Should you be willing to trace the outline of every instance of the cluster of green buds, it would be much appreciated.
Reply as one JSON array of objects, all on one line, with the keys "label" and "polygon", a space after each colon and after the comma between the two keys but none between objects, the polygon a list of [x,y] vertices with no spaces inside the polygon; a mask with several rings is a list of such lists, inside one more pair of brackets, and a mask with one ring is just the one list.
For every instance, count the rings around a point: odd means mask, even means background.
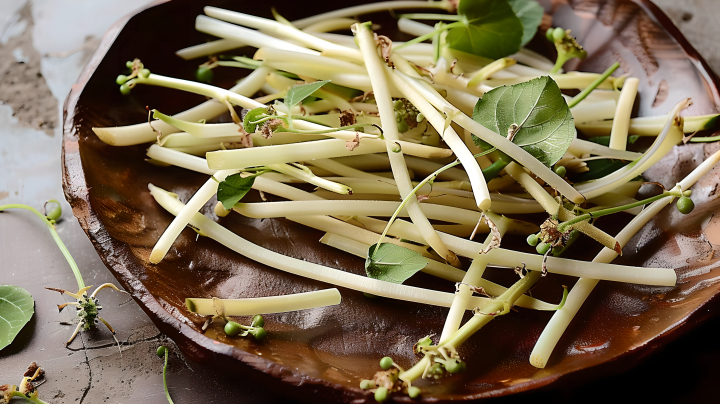
[{"label": "cluster of green buds", "polygon": [[118,75],[116,79],[116,83],[120,86],[120,92],[124,95],[128,95],[133,87],[136,85],[137,78],[148,78],[151,73],[148,69],[144,68],[143,63],[138,59],[134,59],[136,60],[126,62],[126,67],[132,70],[129,75]]},{"label": "cluster of green buds", "polygon": [[403,99],[396,99],[393,103],[398,130],[401,134],[409,130],[416,127],[418,123],[422,122],[424,118],[423,114],[418,111],[416,107],[411,104],[407,99],[401,98]]},{"label": "cluster of green buds", "polygon": [[364,390],[369,390],[373,392],[375,400],[380,403],[387,401],[393,392],[401,392],[406,394],[413,399],[420,397],[421,391],[418,387],[411,386],[409,382],[404,382],[398,378],[403,369],[393,361],[392,357],[383,357],[379,363],[382,371],[376,373],[372,380],[368,379],[360,381],[360,388]]},{"label": "cluster of green buds", "polygon": [[256,314],[258,315],[253,316],[252,321],[250,326],[246,326],[233,321],[228,321],[224,327],[224,331],[227,335],[232,337],[237,336],[246,337],[244,336],[252,335],[257,340],[263,340],[266,336],[266,330],[263,328],[265,323],[262,315]]},{"label": "cluster of green buds", "polygon": [[550,73],[557,73],[566,62],[574,58],[585,59],[587,56],[587,51],[583,49],[583,48],[571,34],[571,30],[565,30],[559,27],[551,28],[546,31],[546,36],[549,41],[554,43],[558,54],[557,61]]}]

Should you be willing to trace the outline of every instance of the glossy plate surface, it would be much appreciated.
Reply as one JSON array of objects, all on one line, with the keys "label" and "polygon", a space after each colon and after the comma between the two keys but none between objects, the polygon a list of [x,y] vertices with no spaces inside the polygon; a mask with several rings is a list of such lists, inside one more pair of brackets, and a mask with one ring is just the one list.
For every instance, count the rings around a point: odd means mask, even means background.
[{"label": "glossy plate surface", "polygon": [[[137,87],[129,97],[121,96],[114,81],[128,59],[140,58],[153,72],[192,80],[197,63],[180,61],[172,52],[209,39],[194,30],[194,19],[203,9],[197,2],[178,0],[153,6],[118,24],[107,35],[66,102],[63,161],[65,196],[106,265],[163,332],[175,340],[187,356],[194,360],[214,363],[232,372],[254,376],[270,386],[299,398],[304,393],[333,402],[372,399],[356,386],[378,370],[378,358],[389,355],[404,367],[416,362],[411,347],[420,337],[441,331],[447,309],[380,299],[368,299],[356,291],[341,289],[343,304],[333,307],[266,316],[268,338],[264,343],[227,338],[214,326],[203,335],[198,331],[204,320],[185,310],[185,297],[255,297],[324,289],[329,285],[282,273],[239,256],[188,229],[184,231],[161,265],[150,265],[147,259],[152,247],[172,219],[148,194],[148,182],[177,193],[185,202],[208,177],[172,167],[153,167],[144,161],[146,145],[119,148],[105,145],[93,133],[91,127],[133,124],[147,119],[146,105],[173,114],[204,101],[202,97],[162,88]],[[552,314],[521,309],[493,322],[461,348],[461,355],[472,366],[467,373],[434,383],[421,383],[427,398],[466,399],[503,395],[543,387],[569,374],[585,379],[606,373],[619,364],[630,367],[654,348],[679,336],[717,311],[719,220],[710,218],[718,208],[718,170],[714,170],[692,189],[697,208],[691,215],[682,216],[674,209],[665,209],[628,244],[619,263],[677,269],[678,287],[664,288],[601,282],[559,344],[546,369],[536,369],[527,362],[534,343]],[[590,1],[542,2],[557,24],[572,29],[591,54],[578,68],[598,72],[620,59],[622,72],[641,78],[638,116],[666,113],[680,98],[691,97],[695,103],[685,114],[710,114],[718,110],[717,78],[658,8],[646,1]],[[285,220],[252,220],[233,214],[217,221],[256,244],[292,256],[359,274],[364,273],[362,260],[317,243],[322,234]],[[671,187],[718,146],[678,146],[645,177]],[[335,8],[338,2],[277,0],[273,5],[284,15],[292,19]],[[533,292],[536,297],[558,302],[563,285],[572,285],[574,279],[548,276]],[[211,4],[268,17],[270,7],[232,1],[215,1]],[[454,286],[420,274],[409,282],[413,285],[453,291]],[[508,270],[487,270],[488,277],[508,285],[516,279]],[[217,84],[231,86],[234,71],[216,72]],[[584,245],[585,259],[591,259],[600,248],[590,243]],[[598,221],[611,233],[619,230],[618,220]],[[202,211],[214,219],[211,202]]]}]

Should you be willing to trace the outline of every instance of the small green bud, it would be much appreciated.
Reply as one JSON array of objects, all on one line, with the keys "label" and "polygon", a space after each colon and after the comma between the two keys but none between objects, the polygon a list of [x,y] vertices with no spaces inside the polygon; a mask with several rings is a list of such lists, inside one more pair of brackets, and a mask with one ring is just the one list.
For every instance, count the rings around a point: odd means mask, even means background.
[{"label": "small green bud", "polygon": [[563,177],[567,174],[567,170],[565,166],[556,166],[555,168],[555,172],[558,176]]},{"label": "small green bud", "polygon": [[60,217],[62,213],[61,204],[55,200],[51,200],[45,203],[45,210],[47,219],[53,221],[57,221]]},{"label": "small green bud", "polygon": [[148,78],[151,73],[149,69],[144,68],[142,69],[141,69],[139,73],[140,77],[144,78]]},{"label": "small green bud", "polygon": [[692,212],[694,209],[694,202],[689,198],[685,196],[682,197],[677,200],[677,207],[680,212],[684,214],[688,214]]},{"label": "small green bud", "polygon": [[209,83],[212,81],[213,77],[213,73],[211,69],[206,66],[200,66],[196,71],[196,79],[201,82],[205,83]]},{"label": "small green bud", "polygon": [[164,357],[167,352],[167,348],[164,346],[159,346],[156,352],[157,356],[161,358]]},{"label": "small green bud", "polygon": [[533,246],[537,246],[539,242],[539,238],[538,238],[537,234],[531,234],[527,237],[527,241],[528,245]]},{"label": "small green bud", "polygon": [[390,357],[383,357],[380,361],[380,367],[384,370],[388,370],[393,367],[393,365],[394,363],[392,358]]},{"label": "small green bud", "polygon": [[404,104],[402,100],[395,100],[394,102],[393,100],[393,105],[394,109],[398,110],[402,108]]},{"label": "small green bud", "polygon": [[361,380],[360,384],[360,388],[366,390],[371,389],[376,387],[376,383],[371,380],[370,380],[364,379],[366,380]]},{"label": "small green bud", "polygon": [[388,389],[385,387],[379,387],[376,391],[374,395],[375,400],[380,403],[385,402],[388,398]]},{"label": "small green bud", "polygon": [[129,95],[131,91],[131,89],[127,83],[125,83],[120,86],[120,91],[122,95]]},{"label": "small green bud", "polygon": [[404,120],[402,120],[402,121],[398,123],[397,128],[400,133],[403,133],[408,131],[409,130],[409,126],[407,122]]},{"label": "small green bud", "polygon": [[125,83],[128,79],[129,78],[125,75],[118,75],[116,79],[116,83],[119,85],[121,85]]},{"label": "small green bud", "polygon": [[413,386],[412,386],[408,388],[408,393],[409,397],[414,399],[419,397],[421,393],[421,392],[420,388]]},{"label": "small green bud", "polygon": [[541,242],[536,246],[536,250],[538,253],[543,255],[546,254],[551,247],[551,245],[543,242]]},{"label": "small green bud", "polygon": [[563,40],[565,38],[566,34],[565,30],[559,27],[556,27],[553,32],[553,39],[555,42],[559,42]]},{"label": "small green bud", "polygon": [[549,28],[546,32],[546,37],[549,41],[554,42],[554,30],[553,28]]},{"label": "small green bud", "polygon": [[126,63],[126,67],[132,69],[134,65],[133,61],[127,61]]},{"label": "small green bud", "polygon": [[456,359],[450,359],[449,361],[445,362],[445,369],[449,372],[455,374],[455,373],[459,373],[465,370],[466,366],[467,367],[463,361]]},{"label": "small green bud", "polygon": [[238,335],[241,331],[241,328],[239,323],[233,321],[229,321],[225,326],[224,328],[224,332],[229,336],[234,336]]},{"label": "small green bud", "polygon": [[448,372],[452,374],[454,374],[462,372],[466,367],[465,363],[459,360],[455,359],[451,359],[445,362],[445,367]]},{"label": "small green bud", "polygon": [[259,314],[253,316],[251,324],[252,327],[264,327],[265,323],[263,316]]},{"label": "small green bud", "polygon": [[261,340],[265,338],[267,334],[264,328],[259,327],[249,331],[249,333],[253,335],[256,340]]},{"label": "small green bud", "polygon": [[416,117],[416,122],[420,123],[421,122],[425,119],[424,115],[422,113],[418,113]]},{"label": "small green bud", "polygon": [[683,195],[683,196],[687,197],[691,197],[692,193],[692,190],[687,190],[682,193]]}]

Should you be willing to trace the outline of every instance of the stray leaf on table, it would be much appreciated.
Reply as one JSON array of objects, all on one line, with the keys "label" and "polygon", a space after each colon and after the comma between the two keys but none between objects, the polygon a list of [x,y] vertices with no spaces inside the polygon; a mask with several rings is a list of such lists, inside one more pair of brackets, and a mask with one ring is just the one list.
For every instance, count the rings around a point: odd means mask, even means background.
[{"label": "stray leaf on table", "polygon": [[0,350],[11,344],[21,330],[34,314],[34,300],[28,291],[19,287],[8,285],[0,285]]},{"label": "stray leaf on table", "polygon": [[226,210],[231,210],[235,204],[239,202],[252,188],[256,177],[261,174],[254,174],[243,178],[240,172],[229,176],[223,181],[218,186],[217,198],[223,205]]}]

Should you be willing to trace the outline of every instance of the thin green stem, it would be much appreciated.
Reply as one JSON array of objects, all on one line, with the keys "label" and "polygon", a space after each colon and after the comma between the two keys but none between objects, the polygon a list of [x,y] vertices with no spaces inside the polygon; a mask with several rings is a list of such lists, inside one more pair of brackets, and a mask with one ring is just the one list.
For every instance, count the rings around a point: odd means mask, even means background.
[{"label": "thin green stem", "polygon": [[406,47],[410,45],[423,42],[432,38],[439,33],[445,31],[458,27],[465,26],[466,22],[464,21],[459,21],[444,26],[438,29],[428,33],[415,38],[411,40],[401,44],[393,47],[393,51],[397,51]]},{"label": "thin green stem", "polygon": [[689,141],[694,143],[711,142],[720,141],[720,136],[714,136],[712,137],[692,137]]},{"label": "thin green stem", "polygon": [[169,393],[167,385],[166,376],[168,360],[168,350],[166,347],[164,357],[163,376],[163,380],[164,388],[167,399],[170,404],[174,404],[174,403]]},{"label": "thin green stem", "polygon": [[561,232],[564,232],[573,225],[580,222],[620,212],[640,206],[642,206],[667,197],[672,197],[681,196],[683,195],[675,195],[674,193],[666,191],[662,194],[626,205],[599,210],[594,212],[581,215],[575,218],[560,224],[557,229]]},{"label": "thin green stem", "polygon": [[73,272],[77,282],[79,290],[85,288],[85,285],[82,276],[78,267],[68,250],[60,238],[55,229],[53,222],[47,219],[47,217],[32,207],[24,204],[9,204],[5,205],[0,205],[0,211],[16,208],[28,210],[32,212],[42,220],[47,225],[48,229],[63,255],[65,257]]},{"label": "thin green stem", "polygon": [[621,66],[617,62],[609,68],[589,86],[577,95],[571,99],[568,103],[568,107],[572,108],[575,106],[588,96],[593,90],[599,86],[611,75]]},{"label": "thin green stem", "polygon": [[569,60],[572,58],[562,53],[559,53],[556,62],[553,68],[549,73],[551,74],[555,74],[559,72],[564,64]]},{"label": "thin green stem", "polygon": [[409,14],[403,14],[398,16],[398,18],[403,18],[415,20],[430,20],[453,21],[460,21],[465,17],[460,15],[441,14],[423,13],[411,13]]}]

